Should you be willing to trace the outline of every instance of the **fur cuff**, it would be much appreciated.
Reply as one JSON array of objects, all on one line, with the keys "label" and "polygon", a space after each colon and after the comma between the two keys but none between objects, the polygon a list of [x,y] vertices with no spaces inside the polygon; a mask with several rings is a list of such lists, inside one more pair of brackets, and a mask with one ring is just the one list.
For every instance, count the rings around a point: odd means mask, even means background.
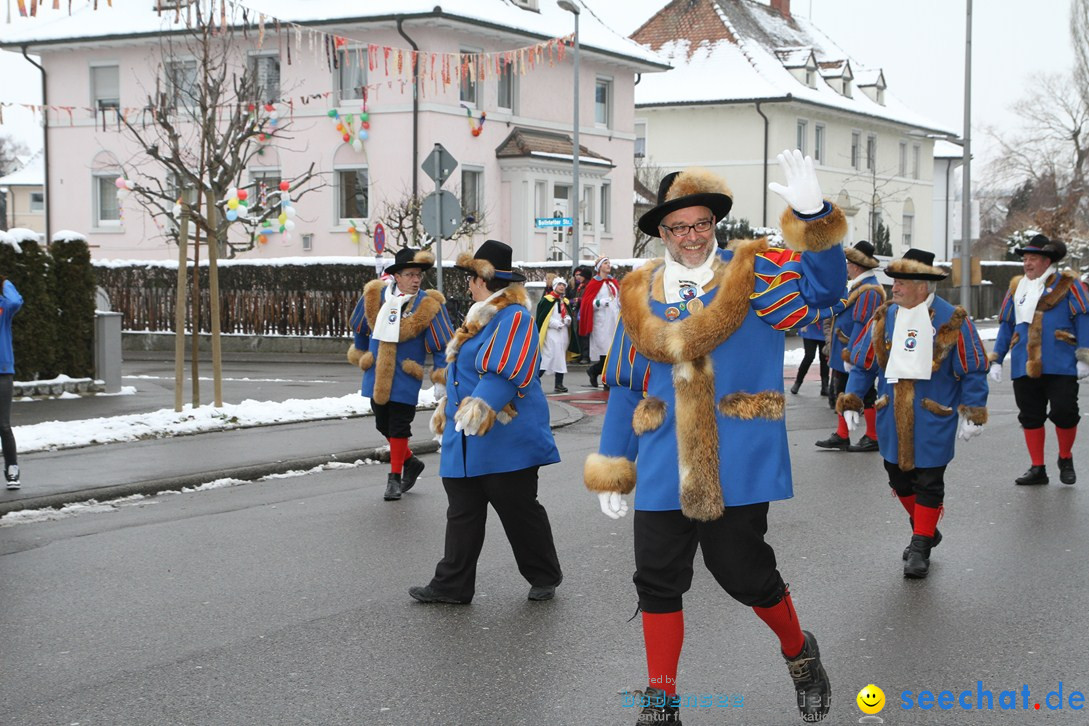
[{"label": "fur cuff", "polygon": [[1089,348],[1077,348],[1075,352],[1076,360],[1085,363],[1089,366]]},{"label": "fur cuff", "polygon": [[847,233],[847,224],[843,211],[837,206],[832,204],[832,210],[828,215],[812,221],[808,221],[798,218],[792,209],[788,208],[783,212],[780,221],[783,238],[787,247],[793,250],[803,252],[809,251],[816,252],[826,250],[840,243]]},{"label": "fur cuff", "polygon": [[846,411],[862,412],[864,409],[864,402],[860,397],[855,394],[849,393],[842,393],[837,397],[836,404],[836,410],[837,414],[841,415]]},{"label": "fur cuff", "polygon": [[587,489],[594,492],[616,492],[622,494],[628,494],[635,488],[636,478],[636,468],[635,463],[623,457],[610,457],[595,453],[588,456],[584,465],[584,480]]},{"label": "fur cuff", "polygon": [[436,409],[430,418],[429,427],[432,433],[437,436],[441,437],[444,431],[446,420],[445,408],[447,399],[444,396],[438,400]]},{"label": "fur cuff", "polygon": [[373,367],[375,359],[374,354],[368,350],[369,351],[362,352],[358,359],[357,364],[360,369],[365,372]]},{"label": "fur cuff", "polygon": [[998,354],[994,352],[990,352],[987,356],[988,362],[994,364],[999,362]]},{"label": "fur cuff", "polygon": [[518,414],[513,402],[508,402],[496,416],[496,420],[503,425],[509,424]]},{"label": "fur cuff", "polygon": [[406,374],[417,380],[423,380],[424,368],[416,361],[409,358],[407,358],[402,361],[401,368]]},{"label": "fur cuff", "polygon": [[483,399],[476,397],[469,397],[462,400],[455,414],[455,421],[461,425],[461,431],[467,435],[477,435],[482,436],[488,433],[495,423],[498,415]]},{"label": "fur cuff", "polygon": [[986,407],[977,407],[961,405],[958,408],[958,413],[971,423],[978,425],[985,425],[988,421],[988,411]]},{"label": "fur cuff", "polygon": [[347,361],[354,366],[358,366],[360,359],[365,352],[355,347],[354,343],[349,346],[347,353]]},{"label": "fur cuff", "polygon": [[440,368],[434,368],[430,375],[430,379],[433,384],[439,384],[446,385],[447,374],[446,367],[442,367]]}]

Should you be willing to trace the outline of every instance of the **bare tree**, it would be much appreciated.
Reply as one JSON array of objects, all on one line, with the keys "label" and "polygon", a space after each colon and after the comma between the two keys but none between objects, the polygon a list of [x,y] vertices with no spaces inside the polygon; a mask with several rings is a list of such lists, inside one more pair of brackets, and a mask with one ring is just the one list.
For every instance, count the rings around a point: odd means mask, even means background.
[{"label": "bare tree", "polygon": [[[377,218],[381,219],[394,248],[407,247],[411,241],[418,240],[424,249],[429,249],[436,241],[425,232],[420,214],[424,195],[413,196],[410,192],[404,192],[401,197],[387,199],[383,203]],[[462,205],[462,223],[448,239],[454,242],[488,232],[487,212],[483,210],[467,209],[463,200]],[[453,193],[461,200],[462,196],[456,188]]]},{"label": "bare tree", "polygon": [[28,155],[29,151],[25,143],[16,140],[5,134],[0,134],[0,177],[17,170],[20,166],[20,161],[19,157]]},{"label": "bare tree", "polygon": [[661,167],[654,164],[646,157],[636,158],[635,167],[635,194],[640,200],[645,199],[647,203],[637,202],[634,206],[634,216],[633,220],[634,238],[632,254],[638,258],[656,254],[660,249],[660,240],[645,234],[638,228],[638,219],[656,203],[657,191],[664,173]]}]

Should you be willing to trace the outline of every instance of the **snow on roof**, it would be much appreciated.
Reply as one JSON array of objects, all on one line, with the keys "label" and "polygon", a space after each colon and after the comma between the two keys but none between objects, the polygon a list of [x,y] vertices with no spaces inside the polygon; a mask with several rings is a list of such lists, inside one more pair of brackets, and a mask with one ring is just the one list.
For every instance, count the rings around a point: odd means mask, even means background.
[{"label": "snow on roof", "polygon": [[[679,105],[690,103],[725,103],[769,99],[795,100],[860,114],[930,131],[953,133],[911,109],[886,91],[883,106],[861,92],[847,98],[823,81],[811,89],[794,76],[784,63],[784,54],[794,63],[797,55],[784,51],[811,49],[819,63],[850,64],[852,71],[872,84],[881,73],[880,69],[865,69],[810,22],[797,16],[787,19],[768,6],[749,0],[712,0],[716,13],[700,15],[702,23],[722,22],[725,39],[693,45],[684,37],[662,43],[656,51],[675,67],[668,72],[646,76],[635,88],[636,106]],[[660,38],[660,28],[655,28],[655,17],[676,23],[676,14],[685,12],[684,6],[674,3],[667,6],[633,35],[634,40]]]},{"label": "snow on roof", "polygon": [[9,186],[43,186],[45,179],[44,159],[43,152],[40,150],[31,156],[21,168],[0,178],[0,185]]},{"label": "snow on roof", "polygon": [[[541,2],[539,12],[527,11],[503,0],[370,0],[351,2],[340,0],[241,0],[230,4],[246,11],[252,24],[258,13],[268,16],[266,31],[272,33],[272,18],[308,26],[337,25],[401,18],[410,19],[414,16],[434,17],[438,11],[447,19],[512,31],[536,39],[563,37],[574,32],[574,18],[551,1]],[[175,10],[163,10],[161,16],[155,11],[153,0],[113,0],[112,6],[99,2],[96,11],[89,0],[84,1],[69,14],[66,8],[51,11],[44,2],[38,5],[38,17],[17,19],[0,29],[0,46],[15,49],[24,44],[47,44],[51,42],[148,36],[182,29],[182,25],[174,23]],[[592,12],[583,12],[579,18],[580,44],[583,50],[598,51],[633,62],[646,71],[665,70],[665,66],[657,55],[601,23]],[[338,34],[351,38],[351,31],[340,30]]]},{"label": "snow on roof", "polygon": [[805,67],[808,63],[813,54],[811,47],[803,47],[801,48],[779,48],[774,51],[776,55],[782,62],[785,67],[790,68],[796,68]]},{"label": "snow on roof", "polygon": [[963,147],[959,145],[940,139],[934,142],[933,158],[963,158]]}]

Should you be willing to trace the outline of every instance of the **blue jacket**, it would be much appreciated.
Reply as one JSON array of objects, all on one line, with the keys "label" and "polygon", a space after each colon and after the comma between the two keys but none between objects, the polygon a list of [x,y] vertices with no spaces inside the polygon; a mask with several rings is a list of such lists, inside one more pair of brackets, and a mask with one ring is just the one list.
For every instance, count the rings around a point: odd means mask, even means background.
[{"label": "blue jacket", "polygon": [[848,303],[846,309],[834,318],[829,354],[829,366],[838,371],[846,373],[844,365],[853,346],[859,341],[876,309],[886,300],[885,291],[871,271],[862,275],[862,280],[848,293],[844,293]]},{"label": "blue jacket", "polygon": [[891,383],[884,378],[899,304],[888,303],[878,308],[865,332],[851,353],[852,370],[841,406],[843,410],[863,411],[862,398],[876,380],[878,397],[875,403],[879,447],[883,458],[903,470],[944,466],[953,459],[959,414],[982,426],[987,420],[987,355],[976,328],[963,309],[935,296],[931,309],[934,334],[932,376],[930,380],[903,380]]},{"label": "blue jacket", "polygon": [[635,509],[654,511],[680,510],[688,517],[706,522],[720,517],[724,508],[789,498],[793,493],[786,427],[783,388],[784,331],[827,318],[843,309],[846,272],[844,253],[837,243],[846,227],[841,211],[830,206],[824,217],[795,229],[793,245],[824,250],[804,253],[768,247],[765,239],[741,242],[735,251],[719,250],[712,280],[697,299],[684,305],[664,303],[662,260],[651,261],[626,276],[621,289],[621,317],[605,366],[604,379],[611,388],[598,453],[589,457],[583,473],[589,490],[627,492],[635,487]]},{"label": "blue jacket", "polygon": [[14,359],[12,335],[12,322],[13,318],[23,305],[23,298],[10,280],[4,280],[0,302],[0,374],[14,374]]},{"label": "blue jacket", "polygon": [[999,316],[999,329],[990,360],[1001,363],[1008,352],[1011,358],[1011,378],[1029,377],[1036,378],[1043,374],[1075,376],[1078,359],[1089,364],[1089,318],[1086,289],[1070,272],[1050,276],[1040,297],[1032,323],[1015,324],[1014,294],[1023,275],[1014,277],[1004,298]]},{"label": "blue jacket", "polygon": [[403,312],[400,327],[400,343],[382,342],[371,336],[377,315],[386,297],[387,284],[380,279],[368,282],[349,322],[354,332],[354,343],[348,354],[349,361],[364,370],[360,394],[382,405],[390,401],[416,406],[428,354],[432,355],[435,369],[444,368],[443,351],[453,332],[443,296],[435,290],[420,291]]},{"label": "blue jacket", "polygon": [[[551,430],[548,405],[537,376],[539,357],[538,332],[523,285],[510,285],[489,301],[471,311],[447,348],[445,423],[439,476],[455,478],[472,477],[519,470],[558,462],[560,458]],[[470,398],[481,399],[499,418],[485,435],[468,436],[455,430],[454,415],[463,402]]]}]

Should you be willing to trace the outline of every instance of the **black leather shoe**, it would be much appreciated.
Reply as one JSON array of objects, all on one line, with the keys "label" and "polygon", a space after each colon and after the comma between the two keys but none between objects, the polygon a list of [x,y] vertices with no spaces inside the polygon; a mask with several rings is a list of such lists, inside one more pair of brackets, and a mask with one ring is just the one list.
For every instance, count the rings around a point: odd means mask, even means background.
[{"label": "black leather shoe", "polygon": [[1046,472],[1046,467],[1042,465],[1038,466],[1033,465],[1029,467],[1025,474],[1015,480],[1015,484],[1023,486],[1028,485],[1045,485],[1049,483],[1049,479]]},{"label": "black leather shoe", "polygon": [[434,603],[453,604],[469,604],[470,600],[464,600],[445,595],[436,591],[429,585],[425,586],[417,586],[409,588],[409,593],[411,597],[420,602],[430,604]]},{"label": "black leather shoe", "polygon": [[800,388],[800,382],[796,382],[791,386],[790,390],[791,394],[795,394],[795,395],[799,392]]},{"label": "black leather shoe", "polygon": [[847,451],[852,452],[875,452],[879,451],[879,445],[877,441],[872,439],[864,434],[857,444],[848,445]]},{"label": "black leather shoe", "polygon": [[814,444],[818,447],[830,449],[837,449],[845,452],[850,447],[851,443],[849,438],[840,437],[835,431],[831,436],[826,439],[817,442]]},{"label": "black leather shoe", "polygon": [[1073,465],[1072,457],[1066,459],[1059,457],[1058,464],[1060,480],[1063,484],[1072,485],[1076,483],[1076,474]]},{"label": "black leather shoe", "polygon": [[403,467],[401,487],[401,494],[409,491],[414,485],[425,467],[425,463],[413,454],[404,462]]},{"label": "black leather shoe", "polygon": [[402,493],[402,479],[400,474],[391,473],[388,474],[386,489],[384,495],[384,500],[389,501],[400,500]]},{"label": "black leather shoe", "polygon": [[556,588],[555,584],[550,586],[535,586],[530,588],[527,599],[531,601],[544,601],[554,599]]},{"label": "black leather shoe", "polygon": [[598,379],[589,371],[587,371],[588,378],[591,386],[597,389],[598,385]]},{"label": "black leather shoe", "polygon": [[569,389],[564,386],[558,386],[560,385],[554,387],[554,393],[560,394],[567,393]]},{"label": "black leather shoe", "polygon": [[679,699],[675,696],[668,696],[664,691],[649,686],[644,693],[640,694],[636,691],[638,699],[637,703],[644,704],[636,723],[638,725],[667,724],[673,726],[681,726],[678,703]]},{"label": "black leather shoe", "polygon": [[803,721],[809,723],[822,721],[830,709],[831,691],[830,682],[821,662],[817,641],[811,633],[803,630],[805,641],[802,651],[794,658],[785,657],[790,675],[796,691],[796,703]]},{"label": "black leather shoe", "polygon": [[920,579],[927,577],[929,569],[929,558],[933,543],[933,539],[924,535],[913,534],[911,541],[908,547],[908,556],[905,561],[903,570],[905,578]]},{"label": "black leather shoe", "polygon": [[822,384],[819,395],[822,397],[827,397],[829,394],[826,384]]},{"label": "black leather shoe", "polygon": [[[935,528],[934,536],[932,537],[931,548],[937,547],[944,538],[939,529]],[[910,544],[903,549],[902,560],[907,560],[910,552]],[[909,516],[909,524],[913,529],[913,518]]]}]

